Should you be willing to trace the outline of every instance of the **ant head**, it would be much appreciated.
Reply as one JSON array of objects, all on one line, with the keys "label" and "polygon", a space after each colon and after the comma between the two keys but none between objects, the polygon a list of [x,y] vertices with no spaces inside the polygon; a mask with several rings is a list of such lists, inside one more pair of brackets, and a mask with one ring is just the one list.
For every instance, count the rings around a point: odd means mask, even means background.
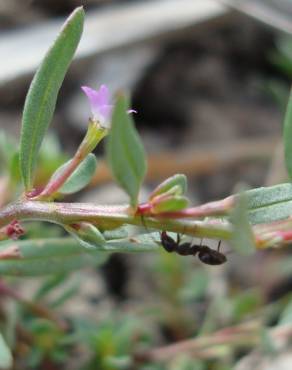
[{"label": "ant head", "polygon": [[161,243],[164,249],[168,252],[172,252],[176,250],[178,246],[178,244],[173,238],[168,235],[166,231],[162,231],[160,235],[161,235]]},{"label": "ant head", "polygon": [[164,243],[174,243],[175,245],[175,240],[171,237],[168,235],[166,231],[161,231],[160,235],[161,237],[161,242]]}]

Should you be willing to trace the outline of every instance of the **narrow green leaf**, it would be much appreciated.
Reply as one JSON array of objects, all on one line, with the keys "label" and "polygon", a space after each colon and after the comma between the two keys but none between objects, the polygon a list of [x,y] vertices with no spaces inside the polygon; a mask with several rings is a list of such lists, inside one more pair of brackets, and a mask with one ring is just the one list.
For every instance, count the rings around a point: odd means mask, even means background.
[{"label": "narrow green leaf", "polygon": [[[22,258],[18,259],[0,260],[0,275],[21,276],[39,276],[43,275],[64,273],[76,270],[86,266],[97,266],[105,262],[109,254],[97,252],[93,254],[83,248],[74,240],[70,238],[64,238],[60,239],[45,239],[39,240],[17,241],[13,244],[19,247]],[[0,244],[0,250],[7,248],[9,242]]]},{"label": "narrow green leaf", "polygon": [[64,25],[59,35],[52,46],[47,53],[33,79],[26,98],[23,114],[20,147],[20,166],[23,180],[26,191],[32,190],[34,173],[36,165],[37,157],[42,140],[52,119],[55,108],[58,93],[66,73],[79,42],[83,30],[84,12],[81,6],[73,12]]},{"label": "narrow green leaf", "polygon": [[[58,192],[62,194],[71,194],[79,191],[88,185],[92,178],[95,173],[97,164],[96,158],[94,154],[90,153],[80,164],[59,190]],[[58,173],[67,167],[71,160],[70,160],[58,169]]]},{"label": "narrow green leaf", "polygon": [[245,192],[248,211],[248,216],[250,224],[255,224],[271,222],[287,218],[291,215],[292,193],[292,183],[283,183],[285,184],[280,184],[270,187],[262,187],[250,190]]},{"label": "narrow green leaf", "polygon": [[249,255],[255,252],[255,246],[253,234],[251,228],[248,217],[247,208],[247,202],[245,193],[243,193],[238,196],[237,202],[233,211],[230,218],[233,225],[233,234],[231,242],[234,248],[240,253],[244,255]]},{"label": "narrow green leaf", "polygon": [[286,112],[284,120],[284,129],[283,133],[284,147],[285,157],[286,169],[291,180],[292,178],[292,91],[291,89],[290,95],[288,101]]},{"label": "narrow green leaf", "polygon": [[112,121],[112,126],[107,145],[107,154],[109,163],[114,177],[117,182],[127,193],[130,196],[131,204],[134,208],[137,204],[139,191],[146,172],[146,163],[144,149],[138,134],[134,126],[133,120],[130,114],[127,113],[128,107],[128,103],[125,97],[120,96],[117,101],[113,114]]},{"label": "narrow green leaf", "polygon": [[291,216],[292,212],[292,200],[288,201],[287,201],[274,204],[256,209],[254,209],[248,212],[248,216],[249,220],[252,225],[263,223],[267,223],[282,220],[287,218]]},{"label": "narrow green leaf", "polygon": [[53,302],[51,302],[51,306],[54,310],[55,309],[61,306],[71,298],[77,294],[78,294],[79,283],[78,285],[76,281],[64,291],[61,293],[59,297],[55,298]]},{"label": "narrow green leaf", "polygon": [[61,273],[62,274],[57,274],[49,277],[45,280],[34,295],[34,300],[41,300],[48,294],[58,287],[65,283],[68,276],[67,274]]},{"label": "narrow green leaf", "polygon": [[13,361],[11,352],[4,339],[1,333],[0,334],[0,369],[6,370],[4,369],[9,369],[12,367],[12,363]]},{"label": "narrow green leaf", "polygon": [[[78,242],[72,238],[60,238],[23,240],[14,241],[13,245],[19,247],[22,258],[18,259],[0,260],[0,275],[15,276],[39,276],[51,274],[59,274],[77,270],[89,266],[99,266],[105,262],[110,253],[114,252],[125,253],[136,253],[148,251],[155,251],[159,248],[158,245],[148,239],[139,238],[135,238],[135,243],[128,240],[114,240],[107,242],[103,245],[103,250],[97,249],[88,249],[82,248]],[[12,245],[10,241],[0,243],[0,251]]]},{"label": "narrow green leaf", "polygon": [[19,183],[21,181],[20,177],[19,160],[19,154],[17,151],[11,159],[10,164],[10,178],[12,183],[15,184]]},{"label": "narrow green leaf", "polygon": [[175,175],[170,177],[165,180],[154,189],[149,198],[150,199],[151,199],[157,196],[166,192],[167,192],[174,187],[175,187],[180,190],[175,194],[177,195],[181,195],[185,193],[187,189],[187,179],[185,175],[181,174],[177,174]]},{"label": "narrow green leaf", "polygon": [[268,206],[274,204],[287,201],[292,200],[292,183],[284,183],[273,186],[269,187],[262,187],[246,191],[245,193],[247,198],[247,207],[249,210]]}]

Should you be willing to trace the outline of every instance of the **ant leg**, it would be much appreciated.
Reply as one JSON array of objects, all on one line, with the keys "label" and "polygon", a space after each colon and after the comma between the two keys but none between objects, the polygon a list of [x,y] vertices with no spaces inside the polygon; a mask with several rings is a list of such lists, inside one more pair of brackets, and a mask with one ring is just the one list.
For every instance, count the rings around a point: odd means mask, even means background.
[{"label": "ant leg", "polygon": [[180,242],[180,235],[181,234],[177,233],[177,243],[179,246]]}]

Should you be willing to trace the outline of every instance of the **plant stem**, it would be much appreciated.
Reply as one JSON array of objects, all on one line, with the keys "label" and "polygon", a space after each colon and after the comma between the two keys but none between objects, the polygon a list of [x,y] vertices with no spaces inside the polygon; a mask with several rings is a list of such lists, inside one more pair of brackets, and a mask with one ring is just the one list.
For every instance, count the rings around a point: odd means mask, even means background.
[{"label": "plant stem", "polygon": [[232,226],[226,221],[218,219],[198,220],[170,219],[155,217],[157,218],[138,215],[133,215],[131,209],[128,205],[112,206],[104,206],[85,203],[56,203],[36,201],[28,201],[30,200],[10,204],[0,211],[0,227],[7,225],[13,220],[40,220],[59,224],[66,225],[83,221],[90,222],[102,229],[112,229],[120,226],[124,224],[128,224],[140,226],[146,226],[154,229],[171,231],[199,237],[206,237],[222,239],[231,239]]},{"label": "plant stem", "polygon": [[[199,206],[188,208],[178,211],[171,212],[159,213],[159,218],[201,218],[213,216],[223,216],[228,215],[234,206],[237,197],[232,195],[228,197],[221,200],[209,202]],[[138,206],[137,214],[150,215],[152,207],[151,208],[151,203],[144,203]]]},{"label": "plant stem", "polygon": [[[261,323],[257,321],[253,321],[231,327],[225,328],[206,336],[197,337],[193,339],[189,339],[174,343],[163,347],[157,348],[143,352],[134,355],[134,360],[139,363],[159,362],[167,362],[179,354],[188,353],[199,358],[218,358],[223,357],[226,355],[225,351],[222,352],[218,346],[227,345],[232,346],[233,348],[242,346],[251,345],[251,346],[257,344],[259,340],[259,334],[261,326]],[[220,351],[214,351],[217,347]]]}]

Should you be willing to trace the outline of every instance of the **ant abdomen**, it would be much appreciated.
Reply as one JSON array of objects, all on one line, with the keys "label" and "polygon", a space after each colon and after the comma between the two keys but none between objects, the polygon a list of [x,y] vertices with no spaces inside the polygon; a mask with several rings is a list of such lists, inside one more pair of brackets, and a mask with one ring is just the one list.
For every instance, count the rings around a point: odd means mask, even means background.
[{"label": "ant abdomen", "polygon": [[200,260],[202,262],[209,265],[220,265],[226,262],[227,260],[226,256],[222,253],[216,250],[214,250],[206,246],[201,246],[201,249],[198,255],[198,257]]}]

